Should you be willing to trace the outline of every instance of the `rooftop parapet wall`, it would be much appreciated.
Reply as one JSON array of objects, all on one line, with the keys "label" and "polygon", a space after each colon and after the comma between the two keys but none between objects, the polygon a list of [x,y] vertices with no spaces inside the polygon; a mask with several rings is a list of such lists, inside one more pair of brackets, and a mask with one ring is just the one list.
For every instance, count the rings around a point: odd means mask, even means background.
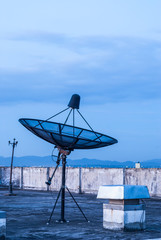
[{"label": "rooftop parapet wall", "polygon": [[161,197],[161,168],[143,168],[135,169],[130,168],[132,169],[126,169],[125,172],[125,184],[130,185],[146,185],[148,188],[149,192],[151,196],[156,196]]},{"label": "rooftop parapet wall", "polygon": [[[74,192],[91,193],[97,193],[100,185],[120,185],[124,184],[131,185],[146,185],[148,188],[151,196],[156,196],[161,197],[161,168],[152,168],[142,169],[144,168],[137,169],[133,168],[129,169],[117,168],[70,168],[70,167],[66,169],[66,184],[69,189]],[[13,170],[13,186],[22,189],[45,190],[54,190],[59,191],[61,184],[61,168],[58,168],[52,182],[51,186],[49,188],[45,183],[48,178],[53,173],[54,168],[28,167],[14,167]],[[9,186],[10,167],[0,167],[0,186]]]},{"label": "rooftop parapet wall", "polygon": [[[5,186],[9,185],[10,177],[10,167],[0,167],[0,184],[1,186]],[[12,180],[14,184],[15,187],[21,187],[21,181],[20,183],[21,177],[21,169],[23,168],[18,167],[14,167],[13,170]]]},{"label": "rooftop parapet wall", "polygon": [[45,183],[47,175],[47,168],[27,167],[24,167],[23,170],[23,189],[27,189],[42,190],[46,190],[47,188]]},{"label": "rooftop parapet wall", "polygon": [[123,169],[117,168],[82,168],[81,180],[82,184],[82,191],[86,193],[97,193],[100,186],[103,185],[114,185],[123,184]]}]

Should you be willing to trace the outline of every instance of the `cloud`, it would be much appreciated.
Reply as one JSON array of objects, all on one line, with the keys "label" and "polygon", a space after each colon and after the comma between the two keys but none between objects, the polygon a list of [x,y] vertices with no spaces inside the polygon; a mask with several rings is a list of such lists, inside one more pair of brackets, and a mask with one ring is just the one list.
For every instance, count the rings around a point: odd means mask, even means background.
[{"label": "cloud", "polygon": [[[16,103],[24,101],[41,101],[45,102],[54,101],[61,101],[61,95],[70,95],[77,92],[87,98],[90,103],[95,102],[99,103],[106,102],[129,101],[135,101],[147,99],[155,99],[161,97],[160,84],[161,73],[160,68],[161,61],[159,54],[161,48],[159,42],[150,40],[129,38],[87,37],[70,37],[63,35],[39,32],[35,33],[22,34],[17,36],[13,36],[5,42],[0,60],[1,64],[0,75],[0,92],[1,90],[0,100],[1,104],[8,103]],[[9,52],[6,48],[10,42]],[[3,57],[5,54],[5,62]]]}]

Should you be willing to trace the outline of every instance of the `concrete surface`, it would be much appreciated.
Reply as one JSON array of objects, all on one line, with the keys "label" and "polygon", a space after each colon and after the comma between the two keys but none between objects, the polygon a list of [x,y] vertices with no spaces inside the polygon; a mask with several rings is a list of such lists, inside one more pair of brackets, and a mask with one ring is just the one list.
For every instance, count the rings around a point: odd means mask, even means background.
[{"label": "concrete surface", "polygon": [[74,194],[77,201],[88,218],[92,222],[88,223],[86,222],[69,195],[67,195],[66,206],[66,219],[70,221],[69,223],[60,224],[54,221],[60,219],[60,202],[58,205],[50,225],[46,225],[47,220],[50,215],[57,193],[57,192],[19,190],[13,191],[18,195],[14,196],[6,196],[7,190],[1,189],[0,192],[0,211],[6,211],[7,217],[7,240],[27,240],[31,239],[35,240],[39,239],[48,240],[79,240],[83,239],[90,240],[101,240],[112,239],[131,240],[150,239],[161,238],[161,199],[154,199],[146,200],[147,208],[146,214],[147,224],[146,230],[138,232],[134,232],[112,231],[103,229],[103,218],[102,214],[103,210],[103,204],[104,200],[96,199],[96,195],[86,194]]}]

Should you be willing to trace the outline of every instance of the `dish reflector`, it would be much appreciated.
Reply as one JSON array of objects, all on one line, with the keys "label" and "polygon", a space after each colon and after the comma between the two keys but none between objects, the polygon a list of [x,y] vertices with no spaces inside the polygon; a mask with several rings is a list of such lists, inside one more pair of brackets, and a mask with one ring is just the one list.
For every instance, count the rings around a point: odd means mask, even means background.
[{"label": "dish reflector", "polygon": [[90,149],[103,147],[111,145],[118,142],[117,140],[109,136],[93,131],[73,126],[55,122],[46,121],[35,119],[22,118],[18,120],[21,124],[33,133],[39,137],[55,145],[63,148],[64,149],[72,150],[77,149]]}]

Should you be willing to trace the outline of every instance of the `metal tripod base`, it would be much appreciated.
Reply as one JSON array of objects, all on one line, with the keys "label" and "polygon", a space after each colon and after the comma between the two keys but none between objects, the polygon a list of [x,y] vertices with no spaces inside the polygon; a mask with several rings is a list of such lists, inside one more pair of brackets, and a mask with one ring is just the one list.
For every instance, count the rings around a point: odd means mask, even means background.
[{"label": "metal tripod base", "polygon": [[79,206],[74,197],[67,187],[65,185],[65,176],[66,160],[66,155],[64,154],[62,154],[62,185],[59,191],[54,205],[49,219],[47,223],[49,225],[53,214],[56,207],[56,205],[60,196],[61,193],[61,217],[59,221],[60,223],[64,223],[68,221],[65,220],[65,188],[68,191],[73,200],[76,204],[79,209],[86,220],[88,223],[88,220],[82,210]]},{"label": "metal tripod base", "polygon": [[[58,193],[57,198],[54,205],[49,219],[47,223],[47,225],[49,225],[51,221],[52,216],[56,207],[56,205],[60,196],[60,195],[63,190],[64,192],[66,188],[73,200],[76,204],[78,208],[87,222],[89,222],[82,210],[76,201],[74,197],[67,187],[66,186],[64,187],[65,186],[61,187],[61,188]],[[67,223],[70,221],[66,221],[64,217],[64,210],[61,205],[61,218],[60,220],[56,220],[57,223]]]},{"label": "metal tripod base", "polygon": [[[60,150],[59,156],[59,158],[61,153],[62,155],[62,184],[57,196],[56,200],[54,205],[49,219],[47,223],[47,225],[49,225],[53,214],[56,207],[56,205],[61,194],[61,217],[59,221],[58,222],[62,223],[66,223],[67,221],[65,219],[65,188],[68,191],[73,200],[76,204],[82,214],[87,222],[89,222],[82,210],[76,201],[74,197],[67,187],[65,185],[65,177],[66,161],[66,155],[70,153],[66,152],[68,151],[62,150],[60,148],[59,152]],[[57,164],[57,166],[56,169],[58,166]],[[53,174],[54,176],[54,173]]]}]

